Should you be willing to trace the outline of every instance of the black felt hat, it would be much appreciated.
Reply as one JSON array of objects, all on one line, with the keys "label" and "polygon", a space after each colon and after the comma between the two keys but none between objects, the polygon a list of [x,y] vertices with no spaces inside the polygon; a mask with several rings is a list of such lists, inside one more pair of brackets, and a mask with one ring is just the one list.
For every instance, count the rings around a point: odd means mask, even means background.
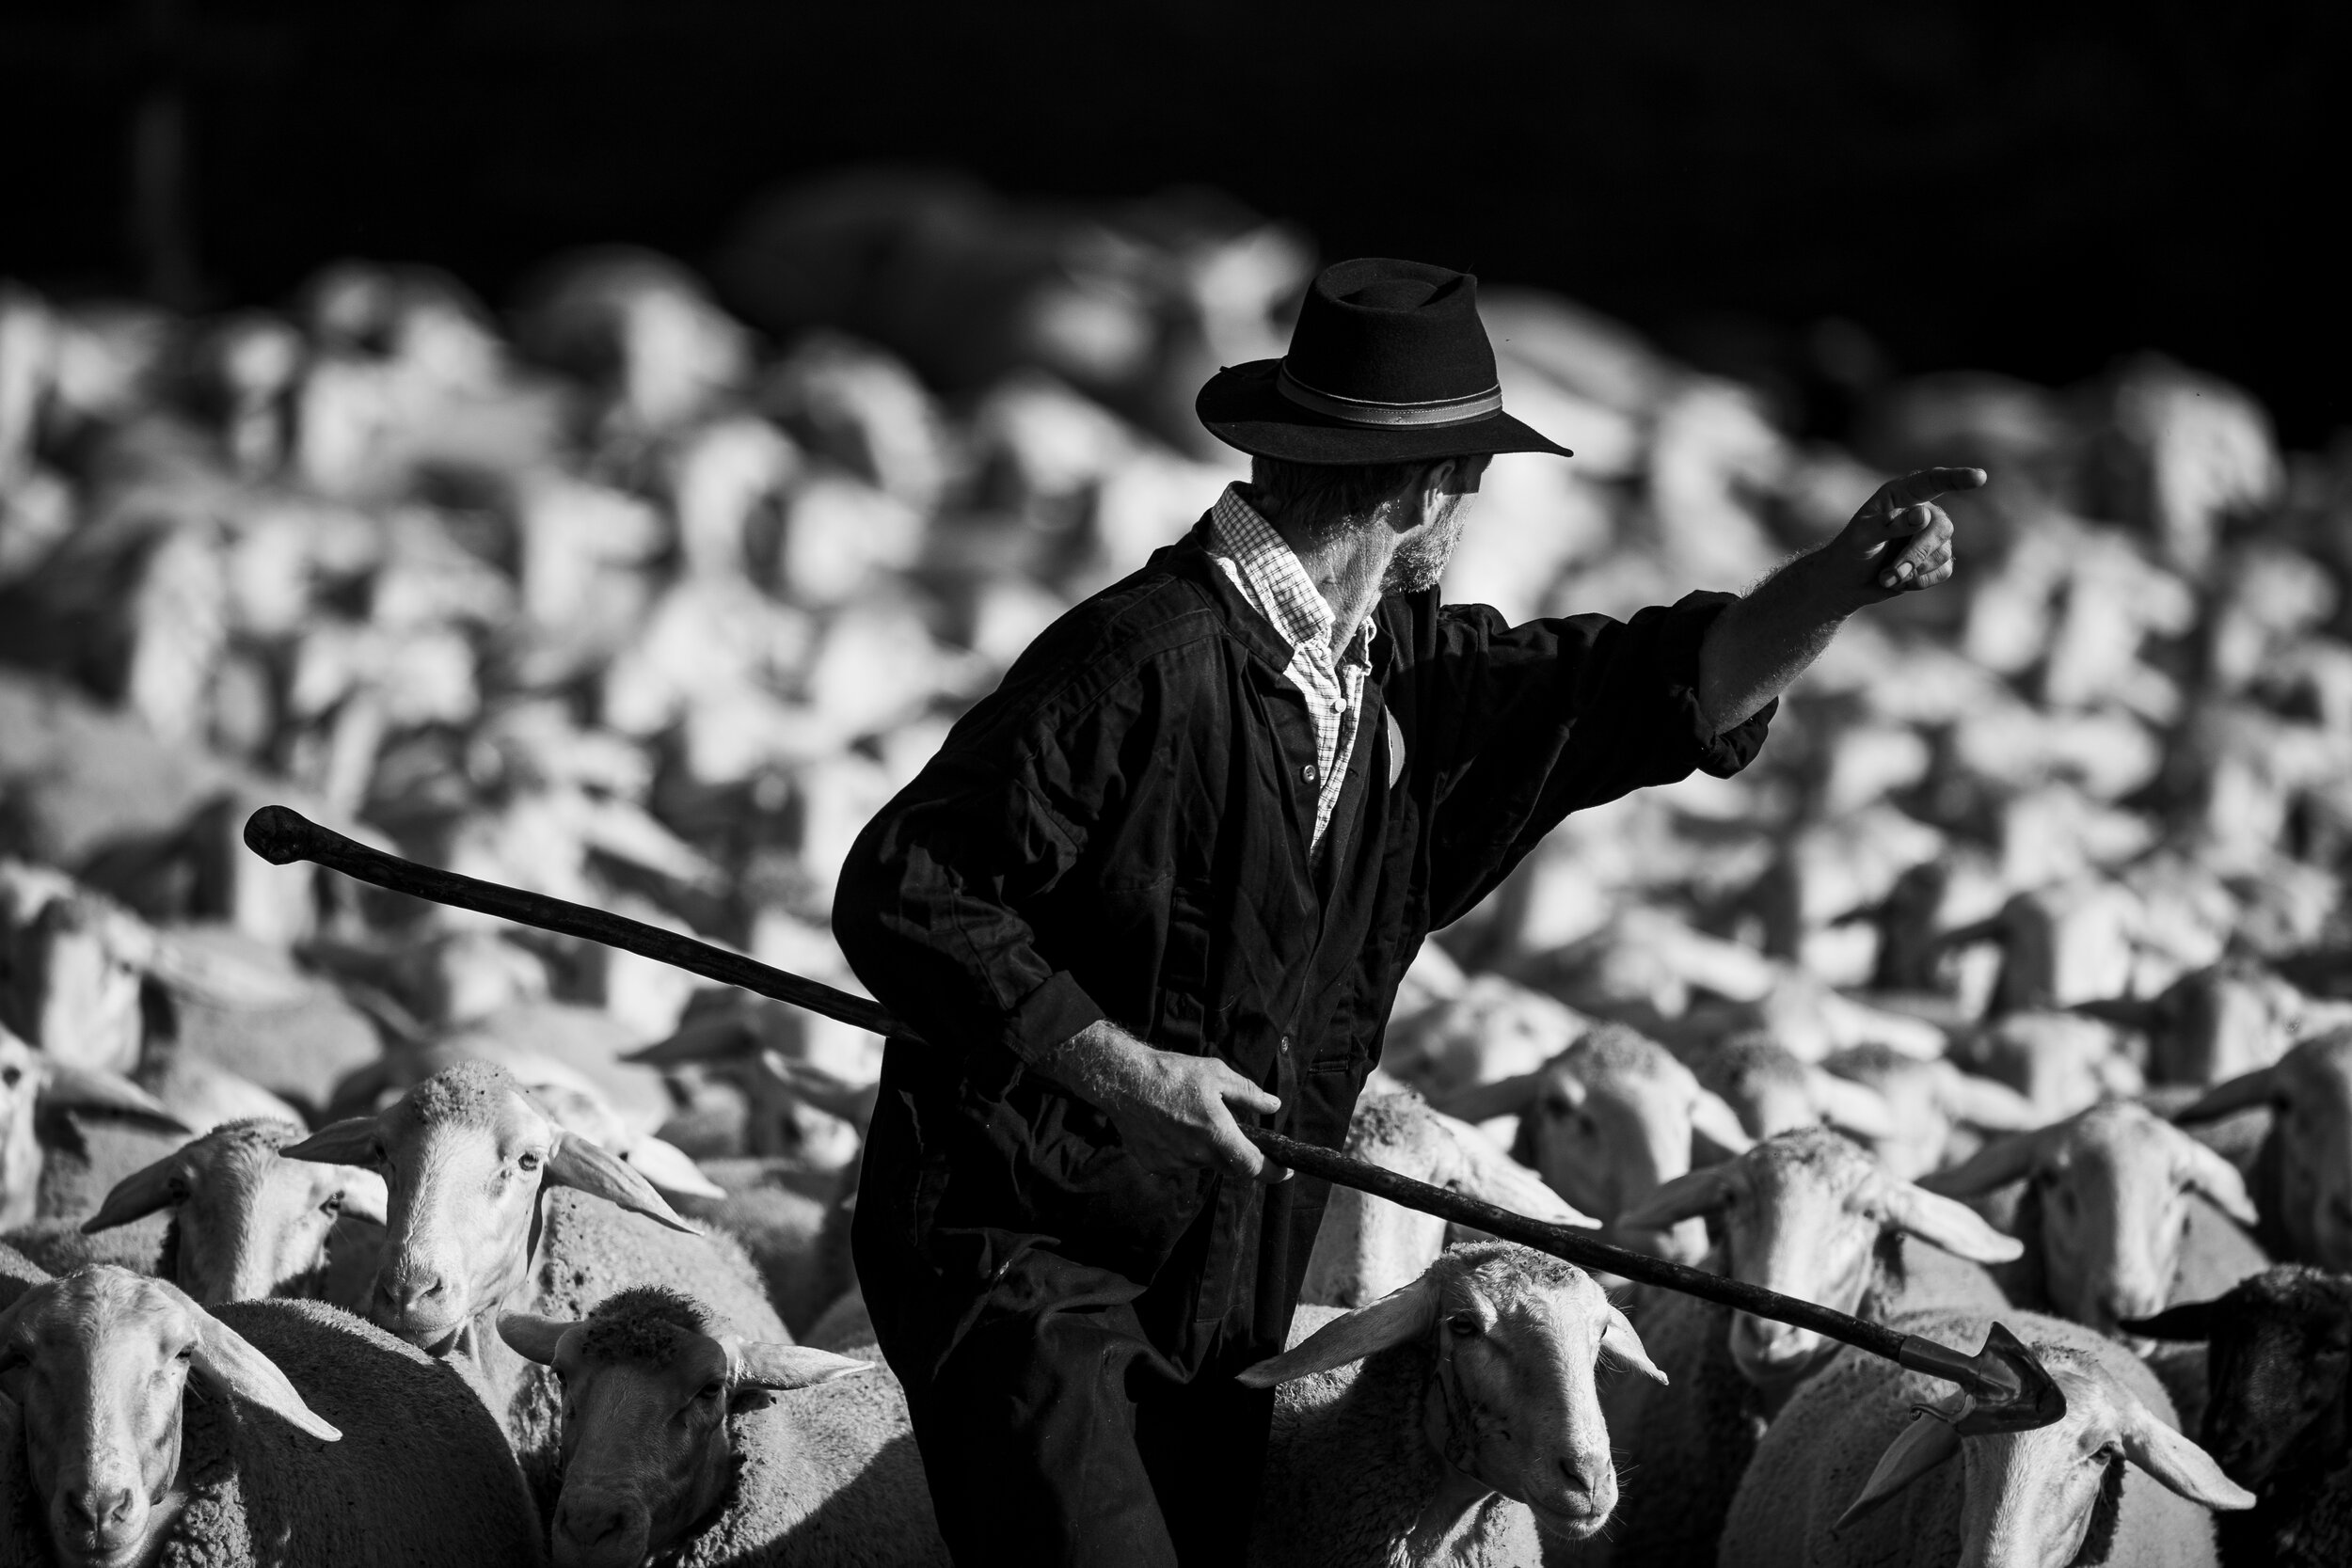
[{"label": "black felt hat", "polygon": [[1196,412],[1211,434],[1244,451],[1306,464],[1367,464],[1431,461],[1448,456],[1511,451],[1571,452],[1503,412],[1495,359],[1476,308],[1476,277],[1428,264],[1388,259],[1361,259],[1336,263],[1318,276],[1305,299],[1287,356],[1223,369],[1198,394]]}]

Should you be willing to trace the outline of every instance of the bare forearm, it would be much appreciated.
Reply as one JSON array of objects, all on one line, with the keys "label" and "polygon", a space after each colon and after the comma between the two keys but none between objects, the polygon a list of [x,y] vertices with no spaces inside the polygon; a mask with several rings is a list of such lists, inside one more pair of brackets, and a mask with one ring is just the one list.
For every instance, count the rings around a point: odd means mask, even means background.
[{"label": "bare forearm", "polygon": [[1790,561],[1743,598],[1726,608],[1710,626],[1700,648],[1698,695],[1704,721],[1718,735],[1746,721],[1784,691],[1825,648],[1845,618],[1867,601],[1833,579],[1819,550]]},{"label": "bare forearm", "polygon": [[1783,692],[1824,649],[1847,615],[1867,606],[1939,585],[1953,575],[1952,521],[1932,498],[1947,491],[1977,489],[1987,482],[1986,472],[1970,467],[1916,470],[1881,485],[1831,543],[1792,561],[1715,619],[1700,647],[1698,698],[1703,719],[1717,736],[1744,721]]}]

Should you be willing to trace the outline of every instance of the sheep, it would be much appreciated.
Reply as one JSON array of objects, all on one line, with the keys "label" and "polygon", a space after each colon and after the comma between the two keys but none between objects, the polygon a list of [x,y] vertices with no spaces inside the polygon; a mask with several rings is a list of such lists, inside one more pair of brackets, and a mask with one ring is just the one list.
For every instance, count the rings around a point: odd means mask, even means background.
[{"label": "sheep", "polygon": [[947,1563],[900,1386],[883,1367],[818,1350],[753,1339],[730,1331],[701,1303],[665,1289],[639,1287],[609,1295],[580,1321],[513,1312],[500,1318],[499,1333],[515,1353],[553,1371],[567,1408],[551,1544],[558,1568],[633,1568],[651,1560],[690,1568],[719,1564]]},{"label": "sheep", "polygon": [[705,990],[691,1001],[675,1033],[626,1057],[630,1063],[671,1069],[696,1067],[720,1073],[740,1086],[745,1102],[742,1153],[787,1162],[807,1171],[821,1191],[829,1191],[840,1171],[854,1161],[879,1089],[878,1079],[856,1083],[819,1064],[801,1059],[807,1041],[807,1015],[767,1000]]},{"label": "sheep", "polygon": [[2184,1125],[2210,1121],[2242,1110],[2268,1105],[2274,1114],[2249,1176],[2259,1219],[2255,1238],[2279,1260],[2312,1263],[2341,1272],[2352,1269],[2352,1028],[2339,1028],[2300,1042],[2273,1064],[2218,1085],[2174,1117]]},{"label": "sheep", "polygon": [[2136,1103],[2109,1101],[2042,1129],[1999,1140],[1953,1169],[1921,1179],[1926,1190],[1968,1198],[2023,1180],[2026,1184],[2010,1228],[2026,1246],[2022,1258],[1994,1273],[2010,1298],[2022,1307],[2049,1310],[2106,1333],[2115,1333],[2122,1320],[2150,1316],[2171,1301],[2206,1298],[2267,1266],[2259,1247],[2231,1224],[2254,1227],[2259,1219],[2239,1172],[2222,1157]]},{"label": "sheep", "polygon": [[[289,969],[282,958],[231,929],[167,931],[150,926],[110,898],[55,872],[0,860],[0,1022],[12,1021],[26,1039],[59,1060],[129,1075],[199,1129],[242,1116],[287,1114],[291,1107],[238,1069],[267,1057],[240,1041],[217,1057],[221,1015],[233,1017],[241,1034],[262,1015],[300,1008],[306,1024],[318,1025],[318,987]],[[314,1035],[305,1040],[312,1056],[337,1053]]]},{"label": "sheep", "polygon": [[494,1332],[496,1313],[509,1309],[577,1314],[612,1291],[630,1285],[667,1284],[695,1294],[748,1335],[781,1342],[789,1338],[743,1253],[725,1238],[700,1234],[675,1213],[644,1177],[586,1138],[564,1132],[505,1069],[488,1062],[460,1062],[427,1078],[381,1113],[342,1120],[279,1151],[279,1158],[380,1168],[388,1187],[386,1242],[368,1302],[368,1317],[413,1345],[469,1363],[508,1430],[537,1496],[552,1500],[559,1411],[550,1378],[513,1356]]},{"label": "sheep", "polygon": [[1629,1232],[1609,1228],[1618,1214],[1645,1201],[1660,1184],[1687,1173],[1695,1164],[1743,1152],[1752,1141],[1736,1111],[1663,1048],[1624,1025],[1593,1027],[1536,1070],[1473,1088],[1440,1103],[1448,1114],[1474,1123],[1508,1114],[1518,1117],[1514,1159],[1535,1169],[1552,1192],[1603,1222],[1605,1239],[1674,1260],[1694,1263],[1706,1247],[1703,1227],[1690,1221],[1666,1232]]},{"label": "sheep", "polygon": [[1892,1108],[1873,1087],[1801,1060],[1766,1031],[1748,1031],[1692,1051],[1686,1055],[1698,1083],[1731,1109],[1739,1125],[1750,1140],[1805,1126],[1829,1124],[1867,1142],[1888,1140],[1898,1132]]},{"label": "sheep", "polygon": [[2119,1031],[2113,1025],[2071,1012],[2028,1011],[2000,1015],[1959,1036],[1951,1043],[1950,1059],[1963,1069],[2010,1086],[2030,1102],[2038,1120],[2050,1122],[2113,1096],[2135,1096],[2144,1088],[2144,1076],[2130,1056],[2120,1049]]},{"label": "sheep", "polygon": [[[1997,1309],[2006,1300],[1980,1265],[2010,1261],[2023,1249],[1962,1205],[1892,1178],[1869,1153],[1836,1132],[1815,1125],[1774,1134],[1737,1158],[1668,1182],[1621,1225],[1658,1227],[1700,1216],[1719,1216],[1721,1273],[1879,1322],[1911,1307],[1947,1302]],[[1629,1305],[1654,1357],[1676,1382],[1670,1398],[1639,1384],[1619,1385],[1604,1393],[1609,1420],[1637,1477],[1660,1477],[1658,1485],[1636,1484],[1625,1499],[1610,1539],[1582,1548],[1594,1561],[1632,1564],[1694,1561],[1712,1550],[1740,1475],[1768,1418],[1823,1359],[1830,1345],[1820,1335],[1684,1296],[1644,1291]]]},{"label": "sheep", "polygon": [[2211,1085],[2272,1064],[2297,1040],[2352,1022],[2352,1002],[2311,997],[2255,959],[2236,956],[2188,973],[2153,998],[2117,998],[2079,1005],[2078,1011],[2148,1033],[2150,1043],[2149,1079],[2155,1084]]},{"label": "sheep", "polygon": [[[5,1027],[0,1025],[0,1229],[23,1225],[41,1212],[58,1212],[54,1195],[63,1172],[50,1168],[53,1138],[44,1134],[66,1112],[78,1109],[135,1117],[185,1136],[185,1125],[156,1099],[117,1073],[72,1066],[36,1051]],[[37,1121],[37,1112],[47,1114],[50,1122]]]},{"label": "sheep", "polygon": [[[2112,1562],[2136,1568],[2210,1568],[2216,1561],[2210,1510],[2243,1510],[2255,1499],[2178,1430],[2163,1390],[2122,1348],[2083,1327],[2026,1312],[2002,1316],[2059,1385],[2066,1409],[2058,1423],[2026,1432],[1963,1436],[1954,1427],[1969,1405],[1949,1385],[1857,1351],[1847,1351],[1798,1393],[1766,1433],[1740,1486],[1724,1531],[1719,1560],[1728,1568],[1831,1568],[1956,1562],[1991,1568],[2055,1568]],[[1981,1313],[1953,1310],[1915,1314],[1898,1326],[1948,1344],[1979,1344],[1993,1320]]]},{"label": "sheep", "polygon": [[[458,1379],[420,1353],[333,1308],[311,1303],[246,1303],[210,1312],[167,1282],[103,1266],[31,1286],[0,1317],[0,1423],[10,1429],[0,1461],[0,1561],[187,1565],[266,1561],[291,1568],[373,1563],[530,1565],[543,1560],[528,1494],[495,1425]],[[207,1397],[183,1398],[191,1377]]]},{"label": "sheep", "polygon": [[1433,997],[1408,1017],[1393,1021],[1382,1045],[1382,1069],[1439,1100],[1479,1085],[1528,1073],[1593,1027],[1595,1021],[1544,993],[1498,974],[1483,974],[1469,978],[1450,994]]},{"label": "sheep", "polygon": [[0,1022],[61,1061],[129,1074],[138,1064],[145,1027],[140,1005],[143,975],[152,959],[153,933],[121,906],[54,872],[15,861],[0,860]]},{"label": "sheep", "polygon": [[316,1297],[354,1310],[363,1307],[387,1222],[384,1180],[370,1169],[283,1159],[281,1149],[309,1136],[305,1128],[283,1120],[251,1119],[219,1126],[116,1185],[97,1212],[78,1227],[86,1234],[104,1233],[167,1211],[171,1215],[158,1271],[203,1307],[285,1295]]},{"label": "sheep", "polygon": [[2352,1448],[2346,1445],[2352,1412],[2346,1365],[2352,1362],[2352,1277],[2290,1263],[2249,1276],[2215,1300],[2187,1303],[2125,1325],[2128,1332],[2164,1339],[2204,1341],[2208,1346],[2210,1391],[2201,1427],[2201,1441],[2231,1480],[2253,1491],[2255,1507],[2217,1522],[2222,1561],[2232,1568],[2332,1568],[2352,1560]]},{"label": "sheep", "polygon": [[1875,1091],[1888,1109],[1888,1134],[1869,1140],[1883,1162],[1899,1179],[1915,1180],[1943,1166],[1955,1149],[1964,1153],[1984,1134],[2027,1131],[2044,1120],[2031,1102],[2005,1085],[1964,1071],[1948,1060],[1923,1061],[1882,1046],[1863,1046],[1831,1054],[1820,1066],[1830,1073]]},{"label": "sheep", "polygon": [[1591,1278],[1567,1263],[1503,1243],[1454,1246],[1406,1287],[1348,1312],[1303,1307],[1293,1323],[1290,1349],[1240,1373],[1245,1386],[1279,1389],[1248,1560],[1259,1568],[1349,1568],[1358,1564],[1531,1564],[1549,1542],[1587,1541],[1609,1522],[1619,1487],[1594,1377],[1604,1355],[1662,1384],[1631,1324]]},{"label": "sheep", "polygon": [[[1471,1126],[1437,1112],[1410,1089],[1367,1092],[1358,1099],[1345,1142],[1345,1153],[1421,1180],[1547,1222],[1579,1226],[1595,1225]],[[1450,1226],[1441,1219],[1344,1187],[1333,1186],[1310,1258],[1300,1297],[1301,1302],[1353,1307],[1368,1304],[1421,1275],[1444,1251]]]}]

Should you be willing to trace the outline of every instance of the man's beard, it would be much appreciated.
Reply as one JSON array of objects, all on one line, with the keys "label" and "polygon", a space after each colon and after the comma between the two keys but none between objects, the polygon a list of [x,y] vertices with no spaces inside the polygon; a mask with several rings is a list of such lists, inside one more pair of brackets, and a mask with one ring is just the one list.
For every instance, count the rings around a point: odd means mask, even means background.
[{"label": "man's beard", "polygon": [[1389,564],[1381,584],[1381,594],[1422,593],[1438,587],[1462,531],[1468,509],[1466,497],[1451,498],[1442,512],[1400,544]]}]

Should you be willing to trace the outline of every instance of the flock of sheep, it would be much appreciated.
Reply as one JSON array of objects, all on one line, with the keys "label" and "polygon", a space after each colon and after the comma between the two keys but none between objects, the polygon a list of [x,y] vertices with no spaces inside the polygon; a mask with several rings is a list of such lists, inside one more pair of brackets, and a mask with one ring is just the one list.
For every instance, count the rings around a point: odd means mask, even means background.
[{"label": "flock of sheep", "polygon": [[[770,209],[726,263],[757,333],[665,259],[609,249],[559,261],[499,319],[438,274],[354,262],[322,272],[285,310],[195,320],[0,286],[0,1564],[943,1562],[902,1397],[872,1343],[845,1238],[880,1042],[617,952],[496,925],[245,853],[237,831],[268,800],[422,861],[626,912],[851,989],[826,911],[848,841],[1040,626],[1184,530],[1240,468],[1184,430],[1202,367],[1276,353],[1311,256],[1295,235],[1195,198],[1092,214],[1032,212],[914,181],[819,184]],[[2055,1427],[1965,1436],[1952,1388],[1764,1319],[1609,1280],[1349,1192],[1334,1194],[1289,1350],[1246,1375],[1282,1388],[1253,1553],[1262,1563],[2344,1563],[2352,1550],[2352,930],[2341,911],[2352,827],[2352,463],[2280,453],[2260,408],[2236,388],[2150,357],[2064,393],[1977,374],[1878,388],[1846,450],[1792,440],[1752,397],[1562,299],[1490,287],[1484,301],[1513,410],[1581,455],[1498,459],[1448,587],[1513,615],[1613,610],[1743,581],[1838,526],[1886,469],[1978,462],[1995,483],[1958,501],[1960,578],[1851,625],[1785,705],[1759,762],[1575,816],[1413,967],[1350,1151],[1456,1190],[1972,1350],[1997,1319],[2031,1345],[2067,1396]]]}]

